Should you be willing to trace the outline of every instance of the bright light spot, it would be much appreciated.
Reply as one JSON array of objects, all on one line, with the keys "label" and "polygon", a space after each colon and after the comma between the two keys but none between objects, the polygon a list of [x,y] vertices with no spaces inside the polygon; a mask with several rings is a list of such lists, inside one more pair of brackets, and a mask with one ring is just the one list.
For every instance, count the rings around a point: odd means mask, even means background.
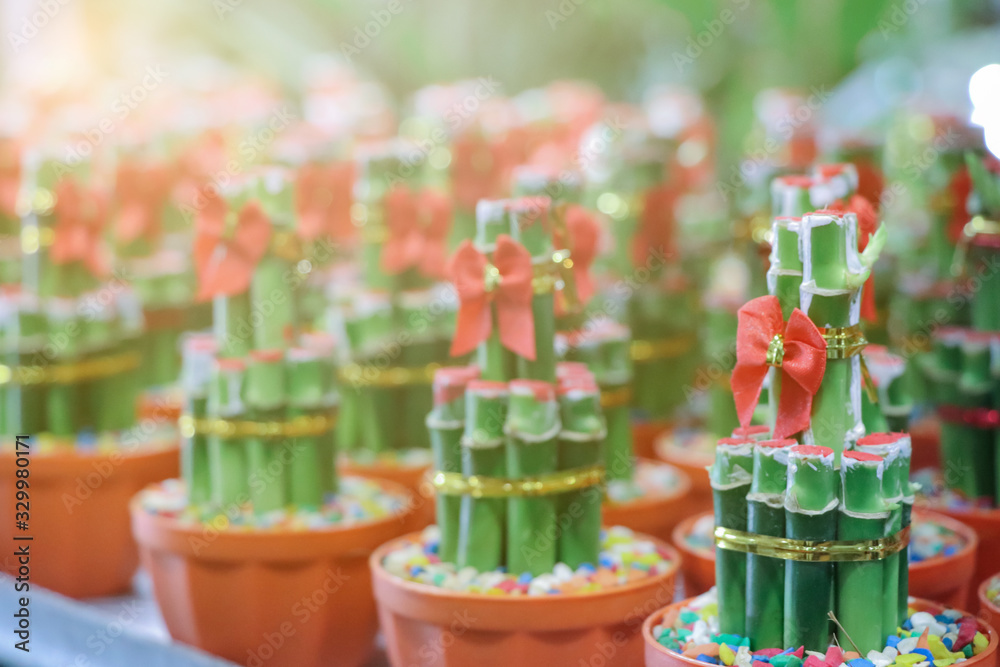
[{"label": "bright light spot", "polygon": [[440,147],[433,150],[428,157],[428,162],[432,168],[440,170],[446,169],[450,164],[452,160],[451,152],[448,149]]},{"label": "bright light spot", "polygon": [[692,139],[685,141],[678,147],[677,156],[678,162],[683,166],[689,168],[694,166],[701,162],[707,155],[707,147],[703,141]]},{"label": "bright light spot", "polygon": [[969,95],[974,107],[971,119],[972,123],[984,127],[987,148],[996,156],[1000,157],[1000,64],[990,64],[980,69],[971,76],[969,83]]}]

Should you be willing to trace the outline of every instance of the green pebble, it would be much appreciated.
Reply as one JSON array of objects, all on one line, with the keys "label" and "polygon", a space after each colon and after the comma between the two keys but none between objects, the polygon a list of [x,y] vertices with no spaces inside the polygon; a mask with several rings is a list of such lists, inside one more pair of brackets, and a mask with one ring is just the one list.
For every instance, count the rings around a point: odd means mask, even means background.
[{"label": "green pebble", "polygon": [[967,644],[962,650],[966,658],[970,658],[973,657],[973,648],[972,644]]},{"label": "green pebble", "polygon": [[748,637],[744,637],[740,643],[739,646],[744,646],[749,648],[750,646],[750,638]]},{"label": "green pebble", "polygon": [[681,641],[687,641],[690,637],[692,635],[692,631],[685,628],[678,631],[678,636]]},{"label": "green pebble", "polygon": [[684,610],[680,615],[680,619],[683,623],[687,624],[691,624],[697,622],[700,617],[697,613],[689,610]]},{"label": "green pebble", "polygon": [[722,644],[723,643],[728,644],[734,646],[739,646],[743,638],[738,635],[734,634],[721,634],[717,636],[717,639],[713,639],[713,642]]}]

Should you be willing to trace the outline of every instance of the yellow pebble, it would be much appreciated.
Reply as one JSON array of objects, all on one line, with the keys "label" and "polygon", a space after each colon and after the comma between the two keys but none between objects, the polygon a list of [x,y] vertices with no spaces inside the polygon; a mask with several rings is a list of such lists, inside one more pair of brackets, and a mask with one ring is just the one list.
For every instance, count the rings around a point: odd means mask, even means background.
[{"label": "yellow pebble", "polygon": [[943,643],[939,637],[931,635],[928,635],[927,640],[929,649],[935,659],[946,659],[950,657],[951,653]]},{"label": "yellow pebble", "polygon": [[726,644],[721,644],[719,650],[719,655],[724,665],[732,666],[735,660],[735,653]]},{"label": "yellow pebble", "polygon": [[951,658],[945,659],[938,659],[934,660],[934,667],[948,667],[955,663],[955,659]]},{"label": "yellow pebble", "polygon": [[918,653],[910,653],[910,654],[897,655],[895,662],[896,665],[909,667],[925,660],[926,657]]},{"label": "yellow pebble", "polygon": [[975,649],[979,649],[981,650],[987,647],[988,643],[988,640],[984,634],[980,632],[977,632],[973,640],[973,645]]},{"label": "yellow pebble", "polygon": [[713,602],[705,605],[700,612],[700,615],[703,620],[707,620],[718,615],[718,607],[717,603]]}]

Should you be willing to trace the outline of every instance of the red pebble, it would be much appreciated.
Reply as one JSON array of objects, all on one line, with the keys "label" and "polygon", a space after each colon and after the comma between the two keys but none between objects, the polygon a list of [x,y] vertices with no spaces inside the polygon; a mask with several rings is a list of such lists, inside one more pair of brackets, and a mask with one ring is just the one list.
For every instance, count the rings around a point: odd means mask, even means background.
[{"label": "red pebble", "polygon": [[952,651],[959,651],[973,640],[977,630],[977,626],[974,618],[967,616],[959,620],[959,630],[957,638],[952,648]]},{"label": "red pebble", "polygon": [[827,663],[823,660],[818,657],[814,655],[811,655],[806,658],[803,667],[827,667]]},{"label": "red pebble", "polygon": [[758,650],[753,652],[752,655],[757,656],[763,656],[769,658],[781,653],[783,649],[777,648],[770,648],[768,649],[764,649]]},{"label": "red pebble", "polygon": [[800,646],[797,650],[791,653],[791,655],[793,655],[801,659],[804,657],[804,650],[805,652],[804,646]]},{"label": "red pebble", "polygon": [[825,662],[832,667],[839,667],[843,660],[843,651],[838,647],[834,645],[830,645],[825,656]]},{"label": "red pebble", "polygon": [[752,667],[770,667],[770,663],[767,662],[757,661],[756,660],[752,662]]},{"label": "red pebble", "polygon": [[497,584],[496,588],[500,589],[508,593],[518,587],[518,583],[514,580],[510,579],[506,579]]}]

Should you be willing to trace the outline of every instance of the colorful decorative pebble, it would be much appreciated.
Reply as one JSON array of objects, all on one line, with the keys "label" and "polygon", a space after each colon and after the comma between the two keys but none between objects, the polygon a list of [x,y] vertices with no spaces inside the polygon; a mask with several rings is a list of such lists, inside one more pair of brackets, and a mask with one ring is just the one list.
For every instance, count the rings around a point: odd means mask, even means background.
[{"label": "colorful decorative pebble", "polygon": [[[710,664],[740,665],[740,651],[746,651],[751,667],[931,667],[945,667],[962,662],[982,652],[988,646],[988,639],[978,628],[975,618],[954,610],[947,610],[937,615],[926,612],[912,612],[897,635],[890,636],[883,651],[870,651],[866,656],[831,645],[825,654],[804,651],[804,647],[782,649],[750,647],[748,638],[718,632],[717,600],[715,588],[694,599],[679,612],[668,613],[652,631],[657,642],[668,649]],[[995,584],[1000,591],[1000,577]]]},{"label": "colorful decorative pebble", "polygon": [[[458,568],[452,563],[441,562],[437,555],[440,533],[435,525],[424,530],[419,539],[389,553],[383,562],[387,571],[403,579],[455,591],[472,592],[488,595],[540,595],[586,593],[620,585],[638,579],[661,574],[671,566],[670,555],[651,541],[639,539],[626,527],[614,527],[601,531],[602,547],[599,564],[585,564],[574,570],[564,563],[558,563],[552,572],[534,576],[524,573],[509,573],[501,571],[480,572],[470,567]],[[687,632],[678,634],[687,638]]]},{"label": "colorful decorative pebble", "polygon": [[375,481],[353,477],[343,477],[340,481],[340,492],[329,498],[323,507],[317,510],[309,510],[291,507],[256,516],[247,504],[223,513],[218,507],[188,506],[185,485],[179,479],[168,480],[148,488],[140,494],[139,501],[148,513],[175,517],[180,521],[194,525],[199,524],[221,531],[258,530],[292,531],[321,529],[326,527],[351,524],[380,519],[403,512],[408,502],[407,496],[388,492]]},{"label": "colorful decorative pebble", "polygon": [[986,586],[985,593],[987,599],[995,605],[1000,606],[1000,575],[992,577]]},{"label": "colorful decorative pebble", "polygon": [[624,503],[644,497],[650,497],[670,495],[676,491],[679,483],[679,477],[677,469],[668,464],[639,460],[636,465],[634,477],[628,480],[609,480],[607,487],[607,496],[610,501],[616,503]]}]

